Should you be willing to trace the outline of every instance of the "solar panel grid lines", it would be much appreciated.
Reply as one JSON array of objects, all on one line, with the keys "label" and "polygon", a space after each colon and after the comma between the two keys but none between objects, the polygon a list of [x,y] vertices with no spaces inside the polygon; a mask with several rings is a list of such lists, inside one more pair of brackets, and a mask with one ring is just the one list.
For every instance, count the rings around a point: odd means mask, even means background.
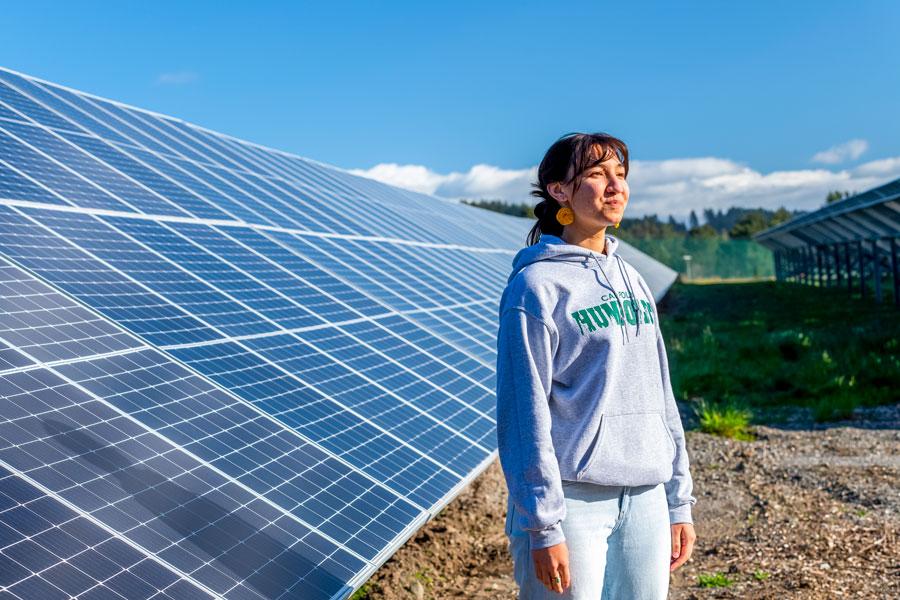
[{"label": "solar panel grid lines", "polygon": [[[218,220],[241,220],[236,215],[233,204],[228,204],[223,208],[210,203],[193,189],[196,185],[189,176],[179,176],[179,169],[171,163],[166,163],[164,158],[146,152],[139,159],[140,149],[118,148],[97,138],[72,134],[61,134],[69,141],[102,160],[111,167],[128,176],[155,194],[170,201],[192,217]],[[142,206],[141,212],[157,215],[166,213]]]},{"label": "solar panel grid lines", "polygon": [[[391,435],[392,435],[392,434],[391,433]],[[429,458],[429,460],[430,460],[430,459]]]},{"label": "solar panel grid lines", "polygon": [[[245,304],[231,293],[227,292],[223,289],[215,284],[215,279],[208,271],[202,278],[197,274],[190,271],[182,266],[186,261],[184,253],[182,251],[181,260],[177,262],[167,257],[162,257],[175,268],[191,274],[200,282],[206,282],[213,288],[218,290],[221,294],[239,304],[242,304],[247,311],[255,312],[251,306]],[[388,393],[392,394],[396,399],[409,405],[418,411],[420,409],[406,402],[406,400],[380,385],[377,381],[371,381],[371,383],[381,388]],[[260,315],[261,318],[269,322],[274,327],[280,327],[278,323],[269,318],[264,315]],[[149,249],[147,246],[127,233],[126,236],[145,248]],[[425,412],[422,412],[427,416],[440,423],[438,419]],[[320,348],[319,351],[327,355],[329,355]]]},{"label": "solar panel grid lines", "polygon": [[[37,183],[36,188],[49,190],[53,198],[42,198],[42,200],[60,204],[78,206],[77,201],[88,207],[116,210],[128,210],[128,207],[117,201],[88,180],[73,173],[57,162],[34,150],[1,128],[11,122],[0,122],[0,149],[3,153],[3,164],[24,179],[23,173],[32,173],[34,176],[27,176],[27,180]],[[22,187],[18,181],[15,191],[20,191]],[[55,202],[57,198],[62,202]]]},{"label": "solar panel grid lines", "polygon": [[347,284],[368,292],[373,300],[391,309],[401,313],[406,313],[418,310],[423,307],[411,303],[391,288],[369,274],[355,266],[356,261],[351,258],[329,262],[333,256],[341,257],[345,252],[338,246],[331,246],[333,254],[329,255],[322,248],[312,244],[299,236],[282,235],[278,232],[267,232],[267,236],[292,253],[300,254],[307,260],[315,264],[318,268],[324,270],[330,264],[329,269],[334,276],[341,279]]},{"label": "solar panel grid lines", "polygon": [[0,78],[8,85],[18,90],[20,94],[51,111],[63,116],[69,120],[75,122],[80,126],[80,130],[92,134],[96,134],[99,138],[121,143],[131,143],[131,141],[123,137],[118,133],[104,125],[86,113],[76,109],[73,105],[57,95],[50,89],[45,88],[38,82],[30,80],[6,69],[0,69]]},{"label": "solar panel grid lines", "polygon": [[[15,122],[9,122],[2,124],[16,135],[16,139],[23,143],[38,135],[44,144],[29,144],[33,148],[42,145],[46,148],[48,144],[56,144],[47,149],[59,149],[64,148],[69,151],[63,153],[57,152],[57,156],[66,156],[78,166],[80,170],[68,169],[77,175],[81,171],[95,174],[116,171],[86,153],[77,153],[73,152],[65,146],[60,145],[61,141],[67,139],[80,139],[81,131],[76,135],[66,132],[58,132],[37,122],[32,125],[28,115],[22,112],[20,117],[23,123]],[[136,195],[134,186],[124,188],[124,194],[122,186],[127,185],[128,178],[120,172],[118,179],[109,175],[105,176],[107,181],[118,188],[119,196],[118,201],[135,210],[134,206],[121,199],[123,195]],[[186,214],[163,196],[158,196],[158,200],[153,201],[155,206],[164,208],[163,214]],[[146,198],[147,194],[137,190],[137,196]],[[146,192],[154,193],[148,188]],[[65,167],[63,163],[55,161]]]},{"label": "solar panel grid lines", "polygon": [[[281,424],[273,423],[238,400],[228,402],[214,386],[198,386],[196,376],[159,355],[146,351],[117,361],[97,360],[74,362],[56,369],[70,380],[96,393],[103,392],[108,402],[219,472],[326,537],[365,560],[370,560],[412,521],[420,517],[422,509],[414,506],[396,493],[361,477],[355,469],[345,468],[330,456],[286,431]],[[153,402],[152,390],[162,387],[172,391],[167,402]],[[126,389],[115,380],[116,376],[145,380]],[[160,380],[160,374],[171,375],[168,381]]]},{"label": "solar panel grid lines", "polygon": [[[312,439],[331,452],[389,485],[404,492],[408,498],[417,500],[422,506],[430,506],[442,497],[436,492],[452,488],[459,480],[458,476],[402,442],[398,443],[392,434],[376,428],[366,419],[360,419],[345,409],[318,395],[309,398],[309,387],[297,387],[297,383],[274,366],[227,342],[216,346],[178,350],[171,353],[182,361],[193,366],[283,423]],[[358,443],[360,439],[367,441],[363,446]]]},{"label": "solar panel grid lines", "polygon": [[[484,452],[490,451],[451,427],[441,419],[422,408],[401,393],[402,389],[388,387],[378,380],[366,376],[365,372],[353,368],[349,361],[339,359],[326,349],[327,342],[316,345],[307,338],[301,338],[295,335],[283,335],[256,339],[248,342],[251,347],[259,349],[259,355],[269,359],[271,363],[293,369],[301,362],[314,367],[301,372],[308,375],[309,379],[305,378],[315,389],[323,390],[325,385],[329,386],[327,395],[337,397],[339,393],[346,392],[354,393],[359,389],[367,388],[369,393],[376,393],[374,387],[382,392],[377,396],[368,396],[366,402],[385,400],[389,397],[397,402],[387,402],[391,410],[407,414],[410,424],[414,421],[420,426],[429,427],[424,431],[430,431],[436,427],[445,430],[449,435],[447,442],[458,436]],[[328,379],[315,385],[315,377],[323,372],[328,373]],[[383,418],[382,411],[376,411],[372,417],[368,411],[364,415],[376,422],[375,418]],[[329,363],[316,359],[320,356],[330,358]],[[442,444],[429,448],[436,453]],[[430,445],[423,445],[423,455],[428,449]],[[314,333],[328,333],[322,329]],[[402,406],[409,407],[407,411],[402,410]],[[411,427],[409,435],[414,435]]]},{"label": "solar panel grid lines", "polygon": [[[242,303],[241,299],[235,298],[233,294],[226,291],[222,288],[215,285],[216,278],[211,273],[207,271],[202,278],[196,273],[192,273],[199,281],[203,281],[210,283],[211,287],[217,288],[222,294],[238,303]],[[416,406],[408,402],[403,398],[395,394],[391,391],[384,387],[376,381],[370,380],[371,383],[381,388],[392,395],[398,400],[411,406],[425,415],[446,427],[440,420],[426,412],[422,411]],[[177,262],[167,257],[166,258],[174,267],[187,271],[182,265],[190,262],[184,257],[186,256],[182,250],[181,255],[181,260]],[[260,315],[265,319],[269,321],[276,327],[280,327],[279,323],[270,319],[264,315]],[[133,237],[132,235],[125,234],[134,241],[145,247],[147,246]],[[321,348],[317,348],[319,352],[327,356],[331,356]],[[249,305],[244,305],[247,310],[252,311],[255,309]],[[242,273],[251,279],[255,279],[248,273],[242,271]],[[382,357],[390,361],[389,357],[382,355]],[[489,452],[489,450],[482,447],[485,452]],[[185,237],[184,242],[190,243]],[[255,281],[261,285],[264,285],[257,280]],[[362,341],[357,339],[357,343]]]},{"label": "solar panel grid lines", "polygon": [[40,363],[48,364],[88,355],[106,355],[130,351],[142,345],[120,330],[69,299],[50,291],[19,269],[0,260],[0,312],[4,317],[0,325],[0,338],[8,345],[27,353]]},{"label": "solar panel grid lines", "polygon": [[[89,359],[95,361],[99,359],[106,359],[145,350],[148,347],[135,338],[134,342],[138,345],[133,348],[115,352],[87,355],[79,360],[84,360]],[[292,429],[281,423],[265,412],[257,411],[259,416],[270,421],[274,424],[281,428],[283,432],[290,432],[293,436],[297,436],[302,443],[316,444],[303,437]],[[63,300],[57,300],[56,303],[61,305],[65,303],[65,296],[57,293],[42,283],[38,284],[37,280],[33,280],[36,286],[43,286],[45,291],[42,291],[42,295],[47,296],[56,294]],[[395,495],[402,496],[376,479],[370,479],[372,483],[381,487]],[[20,271],[16,278],[18,280],[25,280],[27,276],[24,271]],[[348,468],[353,469],[354,467],[348,463],[342,463]],[[32,366],[35,364],[33,360],[27,363]],[[89,313],[90,309],[84,309],[84,312]],[[67,361],[56,361],[59,362],[72,362],[71,359]],[[0,264],[5,264],[1,258]],[[190,369],[185,364],[185,368]],[[203,379],[202,374],[199,378]],[[417,508],[424,510],[422,507]],[[49,363],[54,365],[57,363]]]},{"label": "solar panel grid lines", "polygon": [[75,247],[55,232],[25,215],[17,208],[0,209],[0,247],[20,264],[49,279],[69,293],[97,309],[113,321],[126,324],[127,328],[154,343],[179,343],[206,340],[220,336],[194,318],[163,298],[144,289],[81,249]]},{"label": "solar panel grid lines", "polygon": [[[294,162],[300,162],[298,158],[288,154],[255,145],[220,134],[214,134],[219,139],[226,139],[246,148],[247,147],[261,148],[271,155],[276,154]],[[123,107],[123,110],[128,110],[135,114],[142,114],[149,115],[174,122],[176,121],[148,111],[137,111],[128,107]],[[207,131],[202,128],[191,126],[191,130]],[[301,159],[307,164],[316,164],[308,159]],[[330,172],[338,172],[335,169],[325,166]],[[114,103],[103,101],[107,104],[121,106],[117,103]],[[355,180],[366,181],[361,178],[353,176]],[[57,90],[64,89],[57,86],[52,86]],[[66,93],[72,96],[72,92],[68,91]],[[92,98],[91,96],[82,94],[84,96]],[[404,192],[397,192],[395,189],[395,193],[406,193]],[[365,182],[370,185],[372,183]]]},{"label": "solar panel grid lines", "polygon": [[[115,116],[104,112],[100,107],[95,104],[88,105],[89,106],[93,107],[93,113],[95,118],[105,114],[111,119],[115,119]],[[120,126],[124,126],[129,127],[130,131],[130,135],[139,135],[143,136],[144,135],[133,127],[121,120]],[[208,213],[212,206],[204,207],[200,214]],[[85,110],[86,106],[84,104],[80,109],[73,106],[74,110]],[[103,125],[104,128],[111,129],[115,126],[111,125]],[[157,144],[156,148],[166,150],[163,146],[158,146]],[[86,103],[89,101],[81,99],[79,102]],[[209,171],[201,166],[200,165],[199,169]],[[140,143],[132,139],[131,142],[136,143]],[[213,176],[220,179],[222,178],[213,174]],[[3,76],[3,71],[0,71],[0,76]],[[169,155],[168,157],[171,161],[172,157],[173,156]],[[163,160],[165,160],[165,154],[163,154]],[[298,225],[295,221],[293,225]],[[226,180],[222,179],[223,183]],[[77,98],[76,96],[71,99]],[[284,215],[280,215],[284,218]],[[228,185],[227,183],[224,185]],[[182,196],[182,200],[184,199]]]},{"label": "solar panel grid lines", "polygon": [[[232,477],[209,462],[178,444],[172,442],[171,437],[164,436],[160,430],[152,428],[133,415],[123,410],[107,399],[95,394],[83,384],[68,376],[66,372],[78,372],[71,369],[61,370],[60,366],[54,367],[48,367],[44,365],[37,365],[32,369],[28,369],[23,372],[42,370],[52,374],[110,408],[117,414],[139,426],[147,432],[157,437],[162,441],[170,444],[198,463],[214,471],[231,482],[241,487],[247,492],[264,501],[285,515],[292,518],[304,526],[314,530],[314,527],[281,506],[270,500],[242,482],[237,478]],[[328,540],[361,559],[365,560],[362,556],[358,555],[356,551],[333,539]],[[77,366],[81,361],[73,361],[61,366],[66,367]],[[329,538],[321,530],[317,530],[322,536]],[[85,360],[96,360],[96,356]],[[39,412],[31,416],[42,416]],[[49,462],[47,466],[53,466]]]},{"label": "solar panel grid lines", "polygon": [[[384,281],[390,279],[396,282],[400,288],[403,283],[387,275],[377,278],[356,266],[357,261],[350,257],[340,245],[315,245],[300,236],[293,236],[273,231],[265,234],[289,251],[300,254],[323,270],[327,267],[329,272],[335,277],[364,292],[373,300],[401,314],[407,314],[425,307],[437,308],[435,303],[426,300],[425,305],[417,304],[399,293],[397,289],[387,286]],[[459,334],[463,336],[469,336],[464,330],[458,329]],[[459,329],[447,322],[448,327]],[[413,288],[411,291],[419,295],[418,291]]]},{"label": "solar panel grid lines", "polygon": [[52,111],[47,110],[37,103],[21,94],[17,93],[7,84],[0,82],[0,99],[7,110],[5,111],[8,115],[11,109],[14,114],[18,113],[27,112],[35,115],[35,119],[42,124],[62,130],[67,130],[80,131],[81,127],[62,118]]},{"label": "solar panel grid lines", "polygon": [[[204,232],[197,228],[190,228],[190,236],[182,234],[191,239],[195,240],[203,236]],[[245,270],[241,270],[250,277],[254,276],[252,273],[258,273],[262,272],[262,268],[254,264],[253,271]],[[211,251],[214,251],[219,257],[224,257],[224,253],[218,248],[213,249],[209,243],[205,243],[203,246]],[[297,333],[306,329],[302,327],[296,329],[286,328],[287,332]],[[279,268],[276,263],[268,262],[271,267]],[[372,316],[372,322],[377,325],[377,317]],[[340,299],[331,299],[330,302],[339,303]],[[389,329],[383,328],[386,334],[391,335]],[[378,352],[377,348],[369,346],[373,351]],[[223,258],[229,263],[231,259],[228,257]],[[341,323],[339,320],[335,325],[340,327]],[[402,368],[404,367],[398,360],[397,364]],[[364,344],[362,340],[357,338],[357,341]],[[253,252],[253,248],[246,248],[251,252]],[[315,325],[309,328],[311,329],[317,328]],[[259,334],[263,336],[272,334]],[[347,308],[352,311],[352,306]],[[398,341],[400,338],[395,336]],[[284,272],[290,273],[288,270]],[[307,302],[306,306],[310,306]]]},{"label": "solar panel grid lines", "polygon": [[[200,211],[200,214],[209,217],[210,215],[210,211],[214,210],[213,206],[206,203],[202,203],[203,205],[203,210]],[[104,125],[100,124],[103,129],[100,130],[112,131],[112,129]],[[69,111],[65,114],[72,114],[72,112],[79,112],[79,110],[73,106],[73,111]],[[119,147],[119,151],[127,155],[128,151]],[[190,204],[196,209],[198,203],[194,201]],[[165,177],[164,173],[160,171],[157,171],[157,174]],[[179,195],[180,199],[183,200],[185,199],[185,195]],[[0,70],[0,76],[3,76],[5,74]],[[98,140],[99,142],[99,138],[92,138]],[[133,148],[128,148],[133,151]],[[101,140],[100,143],[104,143]],[[234,206],[228,206],[232,208]],[[87,116],[86,114],[82,116]],[[164,160],[163,158],[159,160]],[[186,187],[185,189],[190,189]],[[219,211],[222,215],[221,211]]]},{"label": "solar panel grid lines", "polygon": [[197,600],[218,596],[157,557],[148,555],[129,540],[27,476],[0,460],[0,526],[3,532],[4,545],[0,549],[1,568],[0,591],[17,600],[31,600],[38,598],[49,600],[101,598],[129,600],[149,599],[160,600]]},{"label": "solar panel grid lines", "polygon": [[[143,189],[141,185],[136,183],[80,149],[52,130],[29,122],[26,116],[23,123],[8,121],[1,124],[4,133],[11,138],[64,170],[70,175],[80,179],[86,183],[91,191],[95,188],[103,191],[104,203],[96,206],[101,208],[118,209],[126,208],[136,212],[144,212],[121,197],[131,197],[137,200],[150,201],[160,214],[187,214],[163,197],[154,198],[151,190]],[[91,196],[83,193],[81,201],[86,203]]]},{"label": "solar panel grid lines", "polygon": [[[407,447],[427,460],[432,462],[440,468],[454,474],[457,478],[461,476],[439,462],[421,450],[415,448],[404,441],[394,434],[373,423],[370,419],[347,407],[341,407],[346,411],[361,419],[391,437],[397,442]],[[124,275],[133,285],[144,290],[151,295],[159,296],[161,300],[166,301],[165,297],[145,286],[131,276],[116,269],[86,250],[82,249],[95,260]],[[271,363],[271,366],[288,378],[296,381],[305,388],[310,386],[283,367],[275,363]],[[217,335],[227,338],[228,336],[199,316],[192,317],[203,326]],[[263,357],[242,342],[234,342],[245,352],[255,355],[257,359],[267,362]],[[58,234],[61,240],[66,238]]]},{"label": "solar panel grid lines", "polygon": [[[330,554],[322,554],[321,560],[328,561],[331,555],[344,554],[343,563],[353,556],[360,567],[367,561],[351,549],[313,528],[302,520],[169,440],[55,371],[39,368],[19,374],[20,380],[6,383],[25,392],[35,403],[39,392],[55,391],[54,400],[65,398],[69,405],[59,404],[46,413],[35,412],[26,418],[39,421],[49,438],[21,438],[18,452],[10,456],[8,448],[0,449],[0,460],[16,460],[27,464],[22,451],[34,444],[48,444],[50,439],[61,437],[68,450],[77,452],[89,447],[86,461],[107,470],[121,488],[94,487],[94,497],[102,498],[92,510],[83,501],[72,505],[120,530],[147,554],[161,558],[163,552],[187,544],[211,557],[191,561],[195,565],[190,575],[219,594],[258,598],[266,596],[251,592],[246,583],[259,569],[245,549],[231,556],[225,530],[213,537],[203,538],[195,529],[207,513],[212,515],[208,526],[224,521],[234,525],[245,538],[237,540],[239,547],[256,535],[257,527],[240,521],[250,509],[261,517],[265,514],[260,530],[274,527],[291,539],[276,555],[302,544],[306,548],[304,555],[314,556],[321,553],[323,544],[331,546]],[[27,476],[32,471],[61,487],[56,493],[81,498],[80,488],[90,489],[90,484],[101,479],[89,479],[78,482],[78,491],[64,483],[84,471],[63,467],[74,458],[61,455],[57,462],[46,461],[40,468],[20,470]],[[230,511],[222,504],[204,499],[215,492],[225,492],[220,499],[234,504]],[[22,422],[24,416],[0,426],[0,439],[8,437],[9,424]],[[185,536],[181,542],[162,533],[173,528]],[[195,481],[194,487],[186,487],[177,480],[188,475]],[[274,585],[280,590],[288,581],[259,583],[264,587]],[[37,382],[22,382],[21,377],[39,375]],[[108,437],[118,435],[123,441],[107,445]],[[205,508],[200,512],[187,506],[198,502]],[[171,515],[179,510],[187,511],[174,522]],[[196,485],[211,486],[197,496]],[[132,458],[126,447],[145,456]],[[222,569],[239,572],[239,576],[226,575]],[[153,524],[160,520],[166,525],[158,530]],[[34,429],[30,424],[19,424],[18,428]],[[98,459],[105,454],[112,454],[101,464]],[[298,523],[301,529],[291,526],[285,519]],[[321,541],[305,539],[314,533]],[[71,408],[78,408],[77,413],[66,413]],[[259,501],[272,510],[262,510]],[[196,535],[201,536],[201,542],[191,540]],[[154,496],[144,498],[154,488]],[[153,464],[165,458],[164,465]],[[122,492],[133,494],[123,499]],[[84,393],[83,398],[72,390]]]},{"label": "solar panel grid lines", "polygon": [[[199,140],[196,132],[186,128],[181,128],[177,122],[168,123],[160,119],[154,119],[155,123],[150,122],[151,117],[147,114],[142,120],[146,127],[151,127],[154,131],[143,130],[142,134],[152,137],[157,140],[161,139],[152,134],[166,136],[165,140],[159,142],[165,144],[179,143],[179,149],[167,146],[172,151],[184,155],[185,145],[181,142],[186,142],[202,151],[211,152],[232,164],[232,172],[222,171],[219,176],[235,182],[247,183],[265,194],[279,206],[278,211],[282,219],[286,219],[299,227],[301,222],[295,218],[300,215],[292,205],[298,199],[285,196],[285,191],[273,183],[253,174],[252,167],[233,160],[219,147],[213,147],[213,139]],[[139,113],[132,113],[119,108],[115,115],[124,122],[131,119],[131,127],[138,127],[134,120],[140,119]],[[180,136],[176,139],[172,132],[175,127],[179,127]],[[168,132],[161,129],[163,122],[168,126]],[[112,110],[113,105],[107,104],[107,110]],[[309,210],[316,210],[311,206],[305,206]],[[320,213],[320,219],[328,216]]]}]

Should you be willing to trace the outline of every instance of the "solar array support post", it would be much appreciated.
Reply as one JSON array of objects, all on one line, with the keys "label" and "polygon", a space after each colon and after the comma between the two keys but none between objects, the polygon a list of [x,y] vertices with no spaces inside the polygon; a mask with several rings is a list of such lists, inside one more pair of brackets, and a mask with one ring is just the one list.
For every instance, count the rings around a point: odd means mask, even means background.
[{"label": "solar array support post", "polygon": [[810,246],[804,246],[802,254],[803,260],[803,268],[802,273],[803,283],[809,285],[810,281],[811,260],[810,253],[811,253]]},{"label": "solar array support post", "polygon": [[876,238],[871,241],[872,247],[873,261],[872,266],[874,285],[875,301],[880,304],[882,300],[881,273],[880,268],[880,259],[878,242],[880,241]]},{"label": "solar array support post", "polygon": [[808,284],[808,266],[809,262],[808,257],[808,246],[803,246],[800,251],[801,264],[800,267],[800,282],[803,284]]},{"label": "solar array support post", "polygon": [[798,277],[801,284],[808,284],[808,247],[804,246],[799,249],[799,265]]},{"label": "solar array support post", "polygon": [[845,242],[844,246],[845,264],[847,276],[848,293],[852,294],[853,288],[853,282],[851,260],[850,246],[849,242]]},{"label": "solar array support post", "polygon": [[836,286],[839,287],[842,285],[842,276],[840,256],[840,247],[837,243],[833,247],[833,256],[835,268],[836,280]]},{"label": "solar array support post", "polygon": [[810,246],[810,251],[809,255],[810,259],[810,269],[811,275],[810,284],[813,286],[817,286],[819,277],[818,272],[817,260],[818,258],[818,250],[817,246]]},{"label": "solar array support post", "polygon": [[857,240],[856,242],[858,270],[858,274],[860,286],[860,295],[863,300],[866,296],[866,286],[864,257],[862,240]]},{"label": "solar array support post", "polygon": [[787,280],[793,282],[795,281],[796,268],[795,253],[795,249],[791,249],[786,252],[787,265],[788,269]]},{"label": "solar array support post", "polygon": [[825,283],[824,278],[822,248],[821,246],[815,246],[816,270],[816,285],[819,287],[824,287]]},{"label": "solar array support post", "polygon": [[897,266],[897,238],[891,238],[891,273],[894,275],[891,279],[894,285],[894,306],[900,308],[900,279],[898,279],[899,272]]}]

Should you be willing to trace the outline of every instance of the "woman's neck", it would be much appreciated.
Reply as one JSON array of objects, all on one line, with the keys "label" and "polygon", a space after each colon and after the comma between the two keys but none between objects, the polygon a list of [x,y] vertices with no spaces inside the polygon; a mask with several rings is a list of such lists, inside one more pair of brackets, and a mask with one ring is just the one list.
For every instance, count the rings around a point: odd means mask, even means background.
[{"label": "woman's neck", "polygon": [[566,243],[583,247],[591,250],[597,253],[606,254],[606,238],[605,233],[606,227],[596,231],[586,234],[573,230],[569,227],[564,227],[561,237]]}]

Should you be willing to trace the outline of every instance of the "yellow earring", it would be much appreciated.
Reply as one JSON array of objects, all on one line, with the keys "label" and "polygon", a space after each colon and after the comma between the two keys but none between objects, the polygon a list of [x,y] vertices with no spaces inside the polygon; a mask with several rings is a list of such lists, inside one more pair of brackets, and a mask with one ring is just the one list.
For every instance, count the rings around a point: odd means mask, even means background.
[{"label": "yellow earring", "polygon": [[614,227],[616,229],[618,229],[620,224],[621,223],[617,222]]},{"label": "yellow earring", "polygon": [[574,214],[571,208],[567,207],[561,207],[556,214],[556,219],[560,224],[565,226],[571,224],[574,220]]}]

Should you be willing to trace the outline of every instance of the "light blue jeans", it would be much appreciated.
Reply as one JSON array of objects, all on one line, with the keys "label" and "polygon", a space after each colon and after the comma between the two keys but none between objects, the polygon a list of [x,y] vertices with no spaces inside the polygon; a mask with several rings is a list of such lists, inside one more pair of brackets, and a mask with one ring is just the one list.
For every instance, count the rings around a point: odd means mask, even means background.
[{"label": "light blue jeans", "polygon": [[519,600],[664,600],[668,594],[671,538],[667,501],[663,484],[644,486],[604,486],[588,483],[563,481],[563,490],[566,506],[566,517],[562,524],[569,553],[571,586],[561,595],[549,590],[535,575],[529,536],[519,525],[514,506],[509,502],[506,525],[514,567],[514,576],[520,591]]}]

